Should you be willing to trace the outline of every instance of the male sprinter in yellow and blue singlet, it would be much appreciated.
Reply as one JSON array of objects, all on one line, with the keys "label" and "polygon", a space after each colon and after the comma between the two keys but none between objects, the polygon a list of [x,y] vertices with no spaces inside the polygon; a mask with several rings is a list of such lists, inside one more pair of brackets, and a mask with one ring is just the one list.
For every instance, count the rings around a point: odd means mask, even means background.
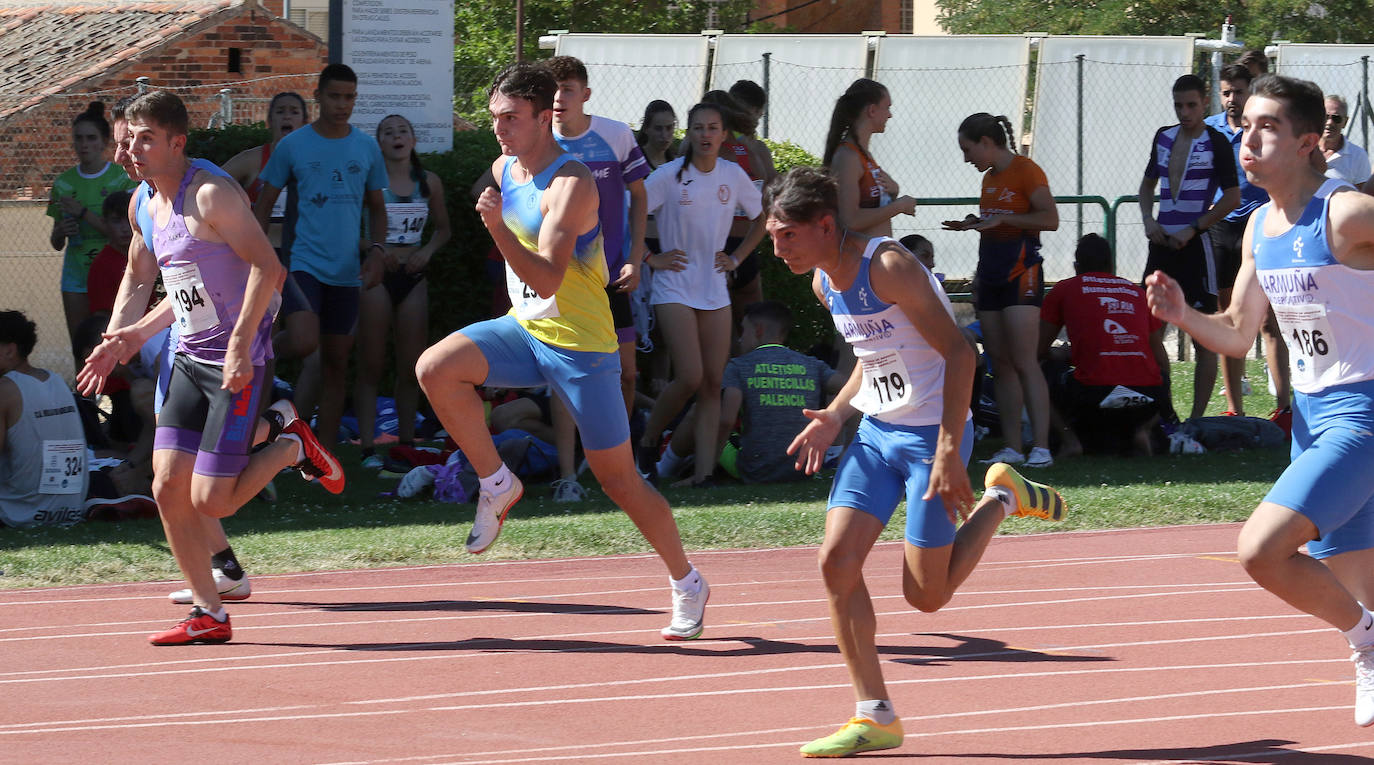
[{"label": "male sprinter in yellow and blue singlet", "polygon": [[507,388],[549,386],[569,409],[582,436],[587,462],[609,498],[625,511],[668,566],[673,592],[673,620],[660,634],[670,641],[699,637],[710,588],[687,559],[668,503],[637,473],[629,440],[629,426],[620,390],[618,349],[605,288],[609,280],[598,219],[599,198],[591,171],[558,147],[551,130],[556,81],[544,68],[517,62],[498,75],[489,93],[489,108],[503,156],[494,161],[491,173],[501,186],[484,190],[476,208],[506,261],[507,285],[513,307],[507,316],[470,325],[430,347],[417,363],[417,376],[439,419],[478,473],[481,486],[474,524],[465,546],[470,553],[483,553],[496,539],[509,508],[522,497],[523,485],[499,457],[485,425],[482,402],[474,388],[479,385]]}]

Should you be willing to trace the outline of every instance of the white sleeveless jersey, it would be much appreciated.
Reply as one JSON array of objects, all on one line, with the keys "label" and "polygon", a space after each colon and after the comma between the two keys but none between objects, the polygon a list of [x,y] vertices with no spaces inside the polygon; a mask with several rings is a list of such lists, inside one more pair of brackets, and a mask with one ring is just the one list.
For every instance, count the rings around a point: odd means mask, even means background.
[{"label": "white sleeveless jersey", "polygon": [[[875,251],[882,245],[897,242],[889,237],[873,237],[864,251],[857,276],[849,288],[842,291],[835,289],[827,273],[820,271],[822,292],[839,334],[852,346],[863,371],[863,385],[851,403],[860,411],[886,423],[909,426],[940,424],[943,415],[944,357],[930,346],[898,306],[884,302],[874,294],[870,279],[870,268]],[[952,307],[942,287],[931,273],[922,269],[947,313],[953,318]]]},{"label": "white sleeveless jersey", "polygon": [[0,454],[0,519],[9,526],[68,525],[84,520],[84,506],[88,485],[85,435],[73,395],[61,377],[50,371],[45,382],[16,370],[4,375],[18,387],[22,401],[22,414],[6,433],[7,452]]},{"label": "white sleeveless jersey", "polygon": [[1263,236],[1263,226],[1272,202],[1257,209],[1251,238],[1257,277],[1273,307],[1290,354],[1292,388],[1305,394],[1317,394],[1329,388],[1374,379],[1374,316],[1369,312],[1374,304],[1374,271],[1353,269],[1338,262],[1331,253],[1327,229],[1328,209],[1331,193],[1350,184],[1336,179],[1326,181],[1312,197],[1298,222],[1276,237]]}]

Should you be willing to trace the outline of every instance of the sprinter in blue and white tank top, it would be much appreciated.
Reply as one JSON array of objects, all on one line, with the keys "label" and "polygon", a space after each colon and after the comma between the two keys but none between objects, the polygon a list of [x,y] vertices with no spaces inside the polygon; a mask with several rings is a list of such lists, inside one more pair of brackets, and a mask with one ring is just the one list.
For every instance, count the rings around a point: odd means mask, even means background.
[{"label": "sprinter in blue and white tank top", "polygon": [[1217,352],[1239,356],[1248,350],[1271,304],[1289,350],[1294,393],[1291,462],[1243,527],[1238,544],[1239,559],[1256,582],[1292,605],[1340,630],[1353,648],[1356,671],[1355,722],[1363,727],[1374,723],[1374,616],[1363,604],[1374,604],[1374,321],[1368,310],[1374,302],[1374,200],[1339,181],[1329,180],[1311,166],[1325,117],[1322,91],[1311,82],[1276,76],[1259,78],[1244,109],[1240,163],[1251,182],[1267,190],[1271,200],[1252,215],[1242,246],[1242,261],[1231,304],[1224,313],[1206,316],[1189,307],[1178,282],[1159,271],[1147,277],[1147,296],[1153,312]]},{"label": "sprinter in blue and white tank top", "polygon": [[874,639],[876,619],[862,571],[864,560],[903,497],[908,502],[902,580],[904,597],[913,606],[928,613],[944,606],[973,569],[1002,520],[1012,514],[1061,520],[1064,502],[1052,488],[1025,480],[1003,462],[988,467],[984,497],[975,504],[966,469],[972,442],[969,402],[975,355],[955,324],[949,302],[935,277],[895,240],[845,231],[837,224],[838,188],[833,175],[802,166],[773,182],[764,208],[775,254],[796,274],[814,271],[813,292],[832,314],[837,330],[853,347],[858,362],[847,384],[825,410],[802,410],[811,421],[788,448],[797,455],[797,469],[814,474],[848,417],[863,412],[857,435],[841,459],[832,488],[820,561],[834,629],[859,700],[853,717],[835,733],[801,747],[805,757],[835,757],[901,746],[903,731],[886,690]]}]

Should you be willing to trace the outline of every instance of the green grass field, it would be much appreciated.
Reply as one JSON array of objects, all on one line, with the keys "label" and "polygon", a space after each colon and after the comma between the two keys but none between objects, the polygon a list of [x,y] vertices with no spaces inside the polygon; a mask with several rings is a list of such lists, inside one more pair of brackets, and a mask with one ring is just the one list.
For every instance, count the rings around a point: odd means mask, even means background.
[{"label": "green grass field", "polygon": [[[360,469],[357,447],[341,447],[339,453],[349,471],[349,489],[337,498],[291,474],[278,477],[280,500],[275,506],[255,501],[225,522],[234,549],[250,574],[443,563],[506,558],[538,558],[645,552],[650,550],[628,519],[601,495],[589,475],[583,477],[592,499],[575,506],[555,504],[546,485],[531,486],[508,520],[499,542],[479,559],[462,550],[474,506],[383,497],[397,482],[375,478]],[[1002,525],[1002,534],[1019,534],[1056,530],[1192,524],[1244,520],[1288,462],[1286,448],[1186,456],[1165,455],[1146,459],[1081,457],[1030,474],[1059,488],[1070,507],[1068,519],[1059,525],[1013,518]],[[157,520],[143,520],[118,523],[89,523],[66,529],[0,530],[0,588],[179,578]],[[707,490],[667,490],[688,550],[773,547],[819,543],[822,532],[829,473],[798,483],[762,486],[729,485]],[[1247,398],[1249,412],[1263,417],[1273,406],[1265,392],[1262,364],[1251,360],[1248,371],[1257,393]],[[1177,408],[1184,413],[1191,389],[1191,364],[1174,365]],[[996,438],[976,443],[970,473],[974,486],[982,486],[983,466],[975,463],[1001,446]],[[882,538],[899,539],[905,516],[900,509]],[[1215,415],[1223,408],[1218,390],[1207,412]]]}]

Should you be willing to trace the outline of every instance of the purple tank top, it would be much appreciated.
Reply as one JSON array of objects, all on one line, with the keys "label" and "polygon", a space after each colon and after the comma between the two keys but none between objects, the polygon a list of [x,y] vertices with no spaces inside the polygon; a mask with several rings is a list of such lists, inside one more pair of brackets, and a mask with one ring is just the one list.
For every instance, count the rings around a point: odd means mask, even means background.
[{"label": "purple tank top", "polygon": [[[193,237],[187,229],[183,215],[185,191],[199,169],[192,165],[184,176],[173,202],[171,214],[165,226],[158,224],[158,211],[153,211],[153,229],[154,249],[167,293],[172,300],[181,334],[177,350],[198,361],[223,365],[229,340],[243,306],[250,266],[225,243],[204,241]],[[251,346],[251,364],[261,366],[271,355],[270,331],[280,299],[275,296],[258,327]]]}]

